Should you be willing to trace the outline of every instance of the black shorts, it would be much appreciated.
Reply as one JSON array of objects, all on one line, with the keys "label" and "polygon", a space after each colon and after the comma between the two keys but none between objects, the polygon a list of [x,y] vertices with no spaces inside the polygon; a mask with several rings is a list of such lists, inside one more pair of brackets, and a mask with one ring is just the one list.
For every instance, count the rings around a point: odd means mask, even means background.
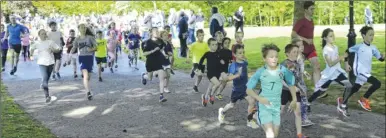
[{"label": "black shorts", "polygon": [[11,50],[12,48],[15,52],[15,53],[19,54],[21,50],[22,46],[21,44],[10,44],[11,46]]},{"label": "black shorts", "polygon": [[149,72],[153,72],[159,70],[163,70],[162,61],[152,61],[152,60],[147,58],[146,63],[146,71]]},{"label": "black shorts", "polygon": [[205,65],[203,65],[201,69],[199,68],[199,64],[197,63],[193,63],[193,67],[192,72],[193,72],[197,69],[200,69],[202,71],[200,72],[204,73],[205,67]]},{"label": "black shorts", "polygon": [[228,73],[228,71],[229,67],[225,65],[224,65],[220,66],[220,68],[221,72]]},{"label": "black shorts", "polygon": [[246,91],[240,92],[242,91],[232,91],[231,96],[231,101],[232,103],[236,103],[238,100],[242,100],[245,99],[246,95],[247,97]]},{"label": "black shorts", "polygon": [[98,64],[103,63],[107,63],[107,57],[95,57],[96,63]]},{"label": "black shorts", "polygon": [[221,72],[214,72],[208,71],[207,73],[207,77],[209,80],[213,78],[213,77],[217,77],[215,78],[219,79],[221,75]]},{"label": "black shorts", "polygon": [[[290,101],[292,101],[292,96],[289,90],[282,90],[281,99],[281,105],[285,105]],[[300,94],[298,91],[296,94],[297,100],[297,102],[301,102],[301,99]]]},{"label": "black shorts", "polygon": [[60,50],[60,52],[54,53],[54,59],[56,60],[60,60],[62,57],[62,52],[64,51]]}]

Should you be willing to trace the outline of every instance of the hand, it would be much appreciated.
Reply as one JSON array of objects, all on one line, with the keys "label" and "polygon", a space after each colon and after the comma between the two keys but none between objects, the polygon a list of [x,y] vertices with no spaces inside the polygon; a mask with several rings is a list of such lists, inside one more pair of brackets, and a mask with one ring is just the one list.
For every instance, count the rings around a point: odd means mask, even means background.
[{"label": "hand", "polygon": [[222,64],[225,64],[224,60],[220,60],[221,65]]},{"label": "hand", "polygon": [[313,39],[305,39],[304,41],[310,45],[313,44]]},{"label": "hand", "polygon": [[297,100],[292,100],[289,106],[288,112],[292,112],[293,111],[297,108],[296,101]]},{"label": "hand", "polygon": [[161,48],[157,47],[152,51],[156,52],[154,51],[161,50],[159,49]]},{"label": "hand", "polygon": [[351,67],[350,65],[346,65],[345,68],[346,72],[350,72],[352,68]]},{"label": "hand", "polygon": [[244,68],[240,67],[238,69],[238,73],[242,74],[242,69]]},{"label": "hand", "polygon": [[260,98],[258,101],[258,102],[267,106],[270,106],[271,104],[268,100],[264,98]]},{"label": "hand", "polygon": [[299,88],[295,86],[295,88],[296,92],[300,92],[300,89]]},{"label": "hand", "polygon": [[307,80],[311,80],[311,76],[308,72],[304,72],[304,74]]}]

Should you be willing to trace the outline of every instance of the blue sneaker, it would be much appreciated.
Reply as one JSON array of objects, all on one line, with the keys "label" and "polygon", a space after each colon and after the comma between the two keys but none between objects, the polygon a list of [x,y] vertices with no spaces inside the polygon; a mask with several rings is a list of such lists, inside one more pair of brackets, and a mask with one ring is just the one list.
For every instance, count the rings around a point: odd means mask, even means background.
[{"label": "blue sneaker", "polygon": [[160,99],[159,102],[161,103],[162,102],[166,102],[168,100],[162,95],[160,95]]}]

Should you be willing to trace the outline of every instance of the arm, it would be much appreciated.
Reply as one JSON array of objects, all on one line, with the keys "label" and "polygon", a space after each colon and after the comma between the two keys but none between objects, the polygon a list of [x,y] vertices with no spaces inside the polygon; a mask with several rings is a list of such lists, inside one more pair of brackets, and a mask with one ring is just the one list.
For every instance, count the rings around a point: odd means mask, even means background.
[{"label": "arm", "polygon": [[240,78],[242,71],[242,69],[237,69],[237,67],[235,63],[232,63],[229,67],[229,72],[228,81],[231,81],[235,79]]},{"label": "arm", "polygon": [[379,60],[380,61],[384,61],[385,58],[384,55],[382,55],[378,49],[374,46],[372,46],[372,50],[373,56]]},{"label": "arm", "polygon": [[75,38],[75,40],[73,42],[73,46],[70,51],[71,54],[73,54],[78,47],[77,39],[79,38]]},{"label": "arm", "polygon": [[30,48],[30,56],[33,57],[34,52],[36,49],[36,43],[35,43],[31,45]]},{"label": "arm", "polygon": [[[161,48],[157,47],[153,49],[149,49],[149,46],[145,46],[143,52],[144,50],[143,55],[143,56],[147,56],[151,54],[160,49]],[[148,41],[145,42],[148,43]],[[149,44],[144,44],[147,45]]]},{"label": "arm", "polygon": [[61,47],[54,42],[52,40],[50,43],[50,47],[53,53],[54,51],[54,53],[59,51],[63,48]]},{"label": "arm", "polygon": [[260,79],[261,72],[262,72],[260,68],[249,80],[247,84],[247,92],[248,96],[250,96],[254,98],[255,100],[259,101],[263,98],[257,94],[252,90],[255,89],[257,85],[260,81],[259,79]]},{"label": "arm", "polygon": [[294,100],[297,99],[296,94],[296,87],[294,86],[295,84],[295,78],[292,72],[290,71],[286,68],[282,69],[285,71],[283,71],[284,75],[284,79],[290,90],[293,100],[293,101],[297,101],[298,100]]}]

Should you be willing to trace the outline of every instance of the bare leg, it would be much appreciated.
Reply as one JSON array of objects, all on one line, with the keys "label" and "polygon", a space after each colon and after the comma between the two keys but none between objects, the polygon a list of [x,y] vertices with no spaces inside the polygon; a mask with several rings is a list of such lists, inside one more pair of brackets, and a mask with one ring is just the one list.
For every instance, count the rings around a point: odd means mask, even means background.
[{"label": "bare leg", "polygon": [[90,78],[90,75],[87,69],[82,69],[82,73],[84,77],[83,78],[83,83],[86,90],[86,92],[90,92],[89,82]]},{"label": "bare leg", "polygon": [[309,59],[313,67],[313,76],[314,84],[318,84],[317,83],[320,79],[320,71],[321,73],[320,69],[320,65],[318,61],[318,58],[316,57],[312,57],[314,58]]}]

